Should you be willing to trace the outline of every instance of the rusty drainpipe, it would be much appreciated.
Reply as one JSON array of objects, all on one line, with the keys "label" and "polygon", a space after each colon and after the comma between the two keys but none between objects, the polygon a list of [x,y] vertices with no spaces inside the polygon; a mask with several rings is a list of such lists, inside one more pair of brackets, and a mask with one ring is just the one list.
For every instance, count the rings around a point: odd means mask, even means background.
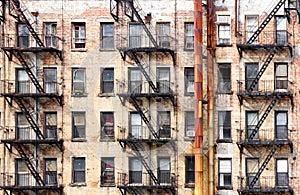
[{"label": "rusty drainpipe", "polygon": [[194,88],[195,94],[194,98],[195,120],[195,135],[194,144],[195,166],[195,195],[203,195],[203,115],[202,111],[203,89],[203,84],[202,65],[203,61],[202,56],[202,42],[203,44],[202,35],[202,0],[194,0],[194,75],[195,73],[194,82]]},{"label": "rusty drainpipe", "polygon": [[207,83],[208,88],[207,96],[208,106],[207,104],[208,117],[207,122],[208,132],[208,193],[209,195],[213,195],[214,193],[214,127],[213,123],[214,109],[214,75],[213,77],[214,71],[213,67],[214,65],[215,50],[214,27],[214,7],[213,0],[208,0],[207,3],[207,52],[207,78],[208,76]]}]

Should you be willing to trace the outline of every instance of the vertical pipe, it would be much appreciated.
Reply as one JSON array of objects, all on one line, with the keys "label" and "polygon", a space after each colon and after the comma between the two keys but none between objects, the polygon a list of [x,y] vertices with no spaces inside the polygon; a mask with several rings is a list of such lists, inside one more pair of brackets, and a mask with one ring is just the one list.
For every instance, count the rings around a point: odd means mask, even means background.
[{"label": "vertical pipe", "polygon": [[195,135],[194,144],[195,166],[195,195],[203,195],[203,154],[202,150],[203,146],[203,115],[202,110],[203,90],[203,86],[202,63],[203,62],[202,55],[202,42],[203,44],[202,35],[202,0],[194,0],[194,72],[195,74],[194,81],[195,97],[194,95],[195,121]]},{"label": "vertical pipe", "polygon": [[208,70],[207,75],[208,77],[207,82],[208,88],[207,86],[208,93],[207,91],[208,103],[208,109],[207,107],[208,113],[207,125],[208,129],[208,162],[208,193],[209,195],[213,195],[214,193],[214,129],[213,125],[214,107],[214,75],[213,77],[214,71],[213,67],[214,65],[215,50],[214,29],[214,7],[213,0],[208,0],[207,3],[207,38],[207,72]]}]

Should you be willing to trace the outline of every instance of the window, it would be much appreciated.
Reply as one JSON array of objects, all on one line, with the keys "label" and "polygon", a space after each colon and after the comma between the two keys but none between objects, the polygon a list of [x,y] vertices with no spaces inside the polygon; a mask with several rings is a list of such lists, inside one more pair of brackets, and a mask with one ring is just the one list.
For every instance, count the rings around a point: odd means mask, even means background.
[{"label": "window", "polygon": [[169,93],[170,89],[170,69],[168,68],[157,68],[158,74],[158,86],[157,84],[160,93]]},{"label": "window", "polygon": [[254,184],[250,184],[252,183],[254,178],[258,171],[259,165],[259,159],[255,158],[247,158],[246,161],[246,179],[247,185],[248,187],[253,185],[253,187],[258,187],[260,186],[259,182],[259,178]]},{"label": "window", "polygon": [[142,165],[141,161],[137,158],[130,158],[129,161],[129,183],[142,183]]},{"label": "window", "polygon": [[27,24],[19,24],[21,23],[17,24],[17,46],[20,47],[29,47],[29,31],[26,25]]},{"label": "window", "polygon": [[130,48],[141,47],[141,41],[142,35],[141,37],[142,31],[142,26],[139,24],[130,24],[129,27],[129,46]]},{"label": "window", "polygon": [[[258,28],[258,16],[246,16],[246,42],[251,38],[254,33]],[[254,41],[254,43],[257,43],[258,42],[258,38],[257,37]]]},{"label": "window", "polygon": [[141,93],[142,89],[142,78],[141,71],[139,69],[131,68],[129,70],[129,91],[132,93]]},{"label": "window", "polygon": [[160,47],[164,47],[169,48],[170,46],[170,23],[158,23],[157,26],[158,34],[157,32],[158,36],[158,43]]},{"label": "window", "polygon": [[230,93],[231,91],[231,64],[219,64],[218,67],[219,68],[218,75],[218,92],[223,93]]},{"label": "window", "polygon": [[101,138],[104,139],[104,138],[113,139],[114,137],[114,117],[113,112],[102,112],[100,113],[101,127]]},{"label": "window", "polygon": [[159,183],[170,183],[171,180],[170,175],[171,177],[170,162],[170,158],[168,157],[159,157],[158,160],[158,177]]},{"label": "window", "polygon": [[72,112],[72,128],[73,126],[72,133],[72,139],[75,140],[81,140],[86,138],[85,125],[85,112]]},{"label": "window", "polygon": [[137,138],[142,138],[142,122],[141,115],[137,113],[132,112],[131,114],[130,112],[130,128],[129,126],[130,132],[130,137]]},{"label": "window", "polygon": [[218,124],[219,136],[219,140],[231,140],[231,112],[229,111],[219,111],[218,114]]},{"label": "window", "polygon": [[83,48],[87,47],[85,46],[86,42],[85,35],[85,23],[73,23],[73,48]]},{"label": "window", "polygon": [[230,34],[230,16],[228,15],[219,15],[217,16],[218,32],[218,44],[221,45],[230,45],[231,41],[230,40],[231,35]]},{"label": "window", "polygon": [[16,84],[16,92],[19,93],[30,93],[30,84],[28,75],[24,69],[16,69],[16,72],[17,76],[16,74],[17,79]]},{"label": "window", "polygon": [[17,127],[16,133],[16,137],[17,139],[26,140],[31,139],[31,130],[30,130],[28,122],[24,114],[22,113],[16,113],[17,119],[17,123],[16,127]]},{"label": "window", "polygon": [[57,113],[55,112],[45,112],[44,123],[44,135],[46,139],[57,139]]},{"label": "window", "polygon": [[72,93],[75,95],[83,95],[85,92],[85,69],[83,68],[73,68],[72,71],[73,76],[72,74],[73,81],[72,86],[73,84],[72,89]]},{"label": "window", "polygon": [[188,184],[193,184],[194,186],[195,180],[195,157],[193,156],[186,156],[185,159],[185,183]]},{"label": "window", "polygon": [[219,188],[223,189],[226,188],[231,188],[232,186],[232,170],[231,159],[219,159]]},{"label": "window", "polygon": [[[258,64],[256,63],[247,63],[246,66],[246,75],[245,73],[246,79],[245,77],[246,81],[246,90],[249,90],[258,73]],[[258,89],[258,83],[256,83],[252,90],[257,91]]]},{"label": "window", "polygon": [[102,72],[102,93],[113,93],[114,91],[114,68],[105,68]]},{"label": "window", "polygon": [[44,68],[44,89],[46,93],[57,93],[57,87],[56,89],[57,81],[57,70],[54,68]]},{"label": "window", "polygon": [[45,45],[48,47],[56,47],[57,43],[57,39],[56,35],[57,23],[44,23],[45,31]]},{"label": "window", "polygon": [[194,115],[194,111],[187,111],[189,112],[185,112],[185,136],[187,137],[194,138],[195,133],[194,120],[195,120],[194,117],[195,119]]},{"label": "window", "polygon": [[185,79],[185,95],[194,95],[194,69],[193,67],[189,68],[191,67],[187,67],[184,69]]},{"label": "window", "polygon": [[31,184],[30,177],[31,179],[29,171],[24,160],[20,159],[16,159],[16,173],[17,171],[16,178],[16,185],[19,186],[28,186],[33,184],[32,182]]},{"label": "window", "polygon": [[278,139],[288,139],[288,113],[285,111],[276,111],[275,114],[275,138]]},{"label": "window", "polygon": [[250,140],[250,136],[253,136],[253,139],[257,139],[259,138],[258,131],[253,133],[255,134],[253,135],[252,135],[255,128],[258,122],[258,111],[247,111],[246,114],[246,136],[247,140],[249,138]]},{"label": "window", "polygon": [[57,159],[45,159],[44,162],[44,169],[45,171],[44,170],[45,184],[48,185],[57,185]]},{"label": "window", "polygon": [[194,50],[194,23],[191,22],[183,24],[185,25],[185,36],[184,49],[189,50]]},{"label": "window", "polygon": [[73,178],[72,182],[75,184],[81,183],[85,183],[86,179],[85,172],[85,158],[83,157],[73,157],[73,171],[72,180]]},{"label": "window", "polygon": [[286,17],[284,16],[276,16],[276,43],[279,44],[283,44],[281,45],[287,44],[287,26]]},{"label": "window", "polygon": [[101,45],[101,49],[105,49],[109,50],[114,49],[114,24],[112,23],[102,23],[101,26],[102,31],[101,38],[102,43]]},{"label": "window", "polygon": [[287,89],[288,87],[288,68],[287,64],[282,64],[276,63],[275,66],[275,89]]},{"label": "window", "polygon": [[159,111],[158,114],[158,121],[159,137],[162,138],[169,138],[171,135],[171,124],[170,111]]},{"label": "window", "polygon": [[287,186],[289,185],[289,181],[288,166],[288,160],[286,159],[277,159],[276,162],[276,186]]},{"label": "window", "polygon": [[101,185],[114,185],[115,183],[114,165],[114,158],[108,157],[104,157],[106,158],[101,158]]}]

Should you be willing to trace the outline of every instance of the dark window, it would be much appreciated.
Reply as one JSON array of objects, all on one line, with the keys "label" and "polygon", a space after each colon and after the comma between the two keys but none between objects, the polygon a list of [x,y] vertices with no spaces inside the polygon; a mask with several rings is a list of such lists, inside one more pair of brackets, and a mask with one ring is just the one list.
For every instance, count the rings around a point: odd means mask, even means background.
[{"label": "dark window", "polygon": [[132,93],[141,93],[142,89],[142,78],[141,71],[138,69],[132,68],[130,69],[129,70],[129,91]]},{"label": "dark window", "polygon": [[189,112],[185,112],[185,136],[187,137],[194,138],[195,134],[195,130],[194,123],[195,119],[194,118],[194,111],[187,111]]},{"label": "dark window", "polygon": [[142,122],[141,115],[137,113],[132,113],[134,112],[130,113],[130,137],[137,138],[142,138],[143,134],[142,129]]},{"label": "dark window", "polygon": [[[250,88],[258,73],[258,64],[256,63],[247,63],[246,66],[246,90],[250,89]],[[255,91],[259,90],[258,89],[258,83],[256,83],[253,89]]]},{"label": "dark window", "polygon": [[73,77],[72,84],[72,93],[76,95],[81,95],[85,93],[85,69],[83,68],[73,68],[72,71],[72,79]]},{"label": "dark window", "polygon": [[288,68],[287,64],[282,64],[276,63],[275,66],[275,89],[287,89],[288,87]]},{"label": "dark window", "polygon": [[159,137],[164,138],[169,138],[171,135],[171,124],[170,111],[159,111],[158,114],[158,125],[159,133]]},{"label": "dark window", "polygon": [[86,179],[84,178],[86,177],[85,174],[85,158],[83,157],[73,157],[73,183],[85,183]]},{"label": "dark window", "polygon": [[219,159],[219,187],[231,187],[232,185],[232,170],[231,159]]},{"label": "dark window", "polygon": [[170,46],[170,23],[157,23],[158,37],[158,43],[160,47],[164,47],[169,48]]},{"label": "dark window", "polygon": [[219,67],[218,76],[218,92],[223,93],[230,93],[231,91],[231,64],[219,64],[218,67]]},{"label": "dark window", "polygon": [[85,23],[73,23],[73,48],[85,48],[86,41],[85,36]]},{"label": "dark window", "polygon": [[44,171],[45,176],[44,176],[45,178],[45,184],[48,185],[57,185],[57,160],[55,159],[45,159],[44,164],[45,168],[44,166],[45,172]]},{"label": "dark window", "polygon": [[85,139],[86,137],[85,114],[85,112],[72,112],[72,122],[73,126],[72,133],[72,139],[74,140],[78,139],[79,140]]},{"label": "dark window", "polygon": [[169,93],[170,89],[170,69],[168,68],[157,68],[158,74],[158,88],[160,93]]},{"label": "dark window", "polygon": [[129,27],[129,46],[130,48],[141,47],[141,40],[142,26],[139,24],[130,24]]},{"label": "dark window", "polygon": [[184,49],[189,50],[194,50],[194,23],[188,22],[190,23],[186,23],[184,24],[185,26],[185,32]]},{"label": "dark window", "polygon": [[57,35],[56,37],[57,32],[56,31],[57,27],[57,23],[44,23],[45,29],[45,45],[48,47],[56,47],[57,43]]},{"label": "dark window", "polygon": [[25,161],[21,159],[16,159],[16,173],[17,171],[16,178],[16,185],[19,186],[26,186],[33,185],[33,181],[30,179],[32,178],[26,165]]},{"label": "dark window", "polygon": [[279,44],[283,44],[281,45],[287,44],[287,25],[286,16],[276,16],[276,43]]},{"label": "dark window", "polygon": [[136,158],[130,158],[129,161],[129,183],[142,183],[142,164],[140,160]]},{"label": "dark window", "polygon": [[102,72],[102,93],[113,93],[114,91],[114,69],[112,68],[105,68]]},{"label": "dark window", "polygon": [[57,87],[56,89],[57,83],[57,70],[54,68],[44,68],[44,89],[46,93],[57,93]]},{"label": "dark window", "polygon": [[[255,158],[247,158],[246,161],[246,182],[248,187],[250,186],[254,179],[256,174],[257,174],[259,166],[259,159]],[[260,183],[259,178],[253,185],[252,183],[253,187],[259,187]]]},{"label": "dark window", "polygon": [[105,138],[113,139],[114,137],[114,117],[113,112],[102,112],[100,113],[101,121],[101,137],[102,139]]},{"label": "dark window", "polygon": [[31,139],[31,128],[30,130],[28,122],[24,114],[22,113],[17,113],[17,121],[16,121],[17,123],[16,128],[17,126],[16,133],[16,137],[17,139],[26,140]]},{"label": "dark window", "polygon": [[186,156],[185,159],[185,183],[188,184],[194,184],[195,182],[195,157],[193,156]]},{"label": "dark window", "polygon": [[44,127],[45,131],[44,134],[45,138],[50,139],[57,139],[57,113],[55,112],[46,112],[45,114],[44,123]]},{"label": "dark window", "polygon": [[277,159],[276,162],[276,186],[285,186],[285,187],[289,186],[289,182],[288,165],[288,160],[286,159]]},{"label": "dark window", "polygon": [[24,69],[16,69],[16,75],[17,79],[16,84],[16,92],[19,93],[30,93],[31,91],[29,79],[28,75]]},{"label": "dark window", "polygon": [[171,180],[170,175],[171,177],[170,164],[170,158],[168,157],[159,157],[158,162],[158,177],[159,183],[170,183]]},{"label": "dark window", "polygon": [[101,24],[102,32],[102,37],[101,35],[102,41],[101,48],[104,49],[114,49],[114,24],[112,23],[103,23]]},{"label": "dark window", "polygon": [[193,67],[189,68],[191,67],[187,67],[184,69],[185,73],[184,71],[185,77],[185,95],[194,95],[194,69]]},{"label": "dark window", "polygon": [[114,164],[114,158],[104,157],[106,158],[101,158],[101,185],[105,185],[106,184],[110,185],[114,185],[115,183]]},{"label": "dark window", "polygon": [[226,140],[231,139],[231,112],[229,111],[219,111],[218,114],[218,122],[219,136],[219,140]]},{"label": "dark window", "polygon": [[275,135],[276,139],[288,139],[288,115],[286,111],[276,111],[275,114],[275,133],[276,131]]},{"label": "dark window", "polygon": [[29,47],[29,31],[26,25],[27,24],[17,24],[17,46],[20,47]]},{"label": "dark window", "polygon": [[[258,111],[247,111],[246,114],[246,136],[247,140],[249,137],[249,140],[251,135],[254,137],[251,139],[258,139],[259,137],[259,132],[254,132],[254,130],[258,122]],[[253,132],[253,136],[252,134]]]}]

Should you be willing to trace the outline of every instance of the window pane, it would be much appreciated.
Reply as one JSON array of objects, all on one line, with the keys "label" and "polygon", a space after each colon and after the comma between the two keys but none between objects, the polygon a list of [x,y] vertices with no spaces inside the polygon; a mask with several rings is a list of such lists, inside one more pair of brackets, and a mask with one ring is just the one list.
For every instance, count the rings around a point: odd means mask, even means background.
[{"label": "window pane", "polygon": [[114,47],[114,27],[113,23],[109,23],[105,24],[102,24],[102,48],[105,49],[113,49]]},{"label": "window pane", "polygon": [[229,64],[219,64],[219,68],[218,81],[219,81],[218,84],[219,92],[224,92],[226,93],[231,92],[231,65]]},{"label": "window pane", "polygon": [[112,112],[103,112],[100,114],[101,118],[101,129],[102,127],[101,133],[101,137],[104,138],[113,138],[114,136],[114,117]]},{"label": "window pane", "polygon": [[219,163],[219,167],[220,173],[231,173],[231,160],[220,160]]}]

